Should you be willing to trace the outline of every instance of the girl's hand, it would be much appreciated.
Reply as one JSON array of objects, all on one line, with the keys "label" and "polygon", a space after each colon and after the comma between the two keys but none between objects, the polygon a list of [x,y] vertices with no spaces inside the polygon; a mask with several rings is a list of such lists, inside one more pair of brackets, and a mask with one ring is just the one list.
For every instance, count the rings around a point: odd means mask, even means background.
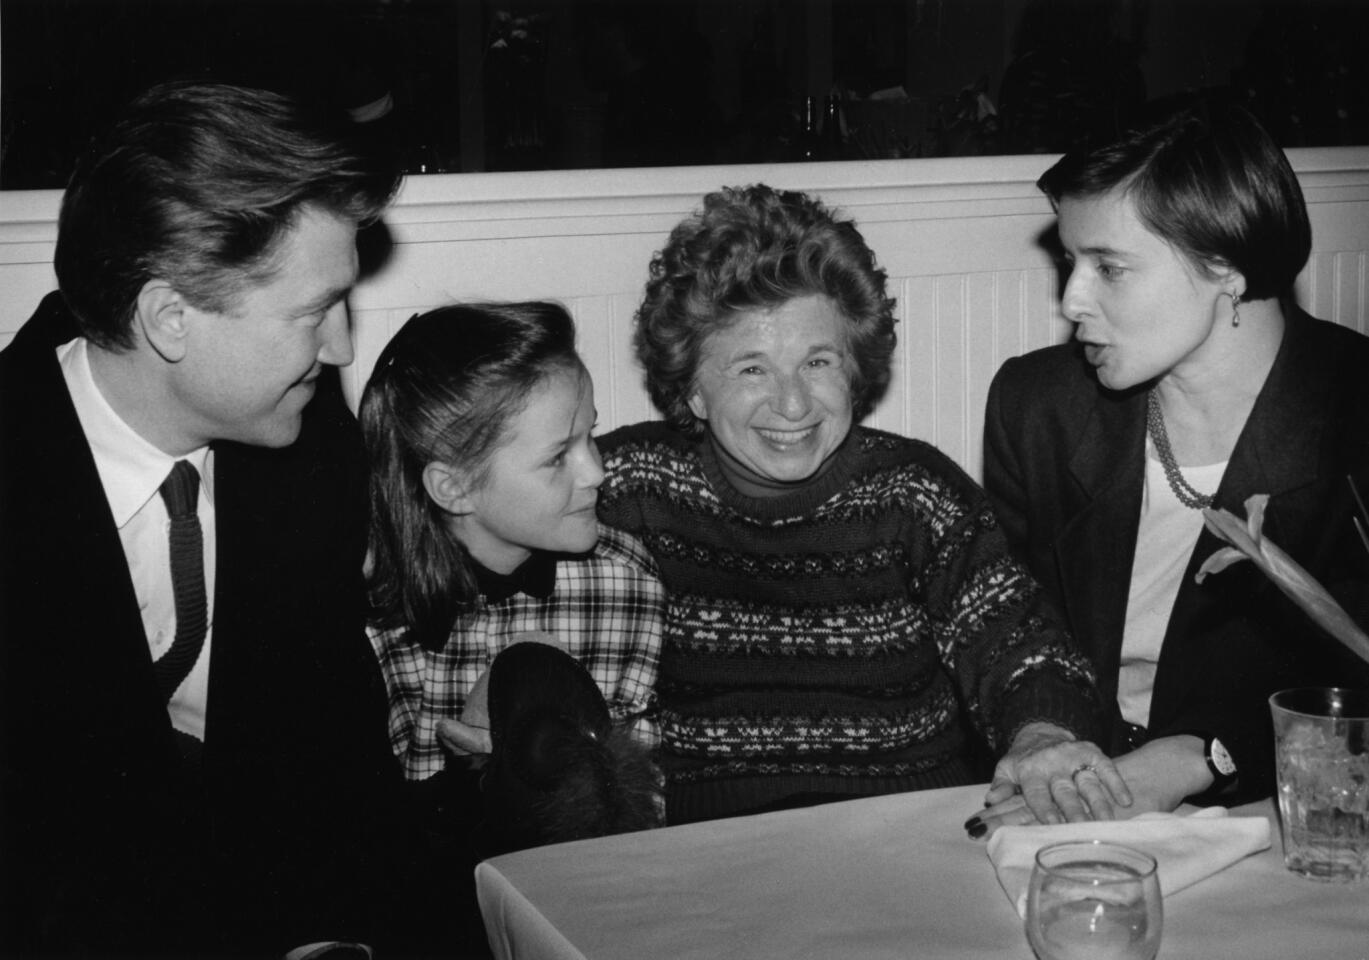
[{"label": "girl's hand", "polygon": [[1069,731],[1049,723],[1035,722],[1023,727],[998,765],[985,800],[986,807],[994,807],[1020,795],[1030,813],[1041,823],[1115,819],[1115,806],[1131,807],[1132,799],[1127,783],[1109,758],[1093,743],[1076,740]]},{"label": "girl's hand", "polygon": [[438,740],[445,749],[456,756],[480,755],[488,754],[493,750],[489,729],[470,725],[454,719],[446,718],[439,721],[437,727]]}]

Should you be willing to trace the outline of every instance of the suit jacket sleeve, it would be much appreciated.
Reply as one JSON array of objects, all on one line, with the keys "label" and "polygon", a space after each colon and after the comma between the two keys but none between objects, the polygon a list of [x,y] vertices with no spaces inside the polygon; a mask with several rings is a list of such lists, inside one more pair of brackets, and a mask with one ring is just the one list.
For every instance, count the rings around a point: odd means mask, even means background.
[{"label": "suit jacket sleeve", "polygon": [[1027,494],[1019,454],[1013,443],[1013,438],[1021,434],[1007,421],[1007,411],[1019,408],[1011,383],[1015,360],[1009,359],[991,381],[986,408],[983,457],[984,484],[1012,552],[1020,559],[1025,559],[1025,545],[1028,539]]}]

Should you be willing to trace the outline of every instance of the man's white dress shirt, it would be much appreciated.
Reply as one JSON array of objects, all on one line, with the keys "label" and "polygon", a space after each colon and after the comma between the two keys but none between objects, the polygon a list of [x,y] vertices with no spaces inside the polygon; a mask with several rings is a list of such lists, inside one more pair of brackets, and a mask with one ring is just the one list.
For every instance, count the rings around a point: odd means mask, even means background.
[{"label": "man's white dress shirt", "polygon": [[198,660],[170,700],[168,708],[173,727],[203,741],[204,737],[211,641],[213,635],[216,540],[213,498],[212,452],[207,445],[181,457],[171,457],[140,436],[111,408],[92,377],[87,341],[80,337],[57,348],[57,355],[70,396],[92,453],[124,551],[153,660],[160,659],[175,639],[176,618],[170,563],[168,511],[158,490],[178,459],[188,460],[201,475],[197,512],[203,532],[208,628]]}]

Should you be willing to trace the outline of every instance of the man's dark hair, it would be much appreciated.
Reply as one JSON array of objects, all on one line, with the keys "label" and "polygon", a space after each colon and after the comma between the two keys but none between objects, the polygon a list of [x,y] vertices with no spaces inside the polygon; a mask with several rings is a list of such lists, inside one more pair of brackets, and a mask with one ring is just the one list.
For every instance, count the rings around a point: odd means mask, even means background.
[{"label": "man's dark hair", "polygon": [[378,218],[397,187],[397,177],[383,162],[360,147],[355,129],[345,115],[319,111],[276,93],[218,84],[179,82],[156,86],[133,101],[79,162],[63,197],[54,262],[60,289],[89,340],[109,350],[132,347],[132,313],[141,288],[154,277],[168,282],[197,308],[219,312],[229,309],[245,287],[269,280],[276,266],[274,255],[306,205],[361,225]]}]

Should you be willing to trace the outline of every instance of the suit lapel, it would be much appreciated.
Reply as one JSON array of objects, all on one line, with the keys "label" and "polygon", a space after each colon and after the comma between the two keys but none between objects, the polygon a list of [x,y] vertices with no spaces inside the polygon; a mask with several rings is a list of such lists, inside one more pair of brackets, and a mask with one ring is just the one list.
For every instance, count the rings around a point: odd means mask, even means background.
[{"label": "suit lapel", "polygon": [[1124,623],[1141,500],[1144,465],[1144,392],[1121,395],[1099,393],[1068,465],[1076,486],[1072,492],[1073,516],[1067,519],[1056,542],[1056,556],[1068,619],[1080,641],[1086,643],[1099,673],[1100,690],[1106,703],[1115,703],[1121,636]]},{"label": "suit lapel", "polygon": [[238,752],[237,742],[246,740],[258,706],[250,702],[256,692],[270,683],[267,676],[252,677],[253,650],[260,641],[260,630],[244,626],[244,615],[269,600],[243,584],[241,579],[260,565],[273,563],[272,556],[255,554],[251,545],[260,525],[250,502],[240,449],[235,443],[214,443],[215,499],[217,549],[214,638],[211,650],[205,756],[219,759]]},{"label": "suit lapel", "polygon": [[41,525],[42,534],[29,538],[38,548],[24,563],[34,571],[34,584],[62,583],[66,597],[26,596],[25,602],[49,604],[56,623],[66,624],[53,632],[71,638],[64,648],[50,653],[79,699],[93,706],[112,730],[144,725],[161,728],[168,747],[170,743],[170,723],[157,695],[146,638],[126,560],[90,448],[83,432],[53,351],[78,333],[56,295],[48,296],[33,319],[18,334],[12,347],[22,362],[12,365],[14,395],[44,415],[14,418],[15,430],[23,432],[11,449],[23,451],[25,475],[20,488],[41,512],[33,522]]},{"label": "suit lapel", "polygon": [[1306,319],[1296,313],[1287,323],[1284,340],[1235,449],[1218,495],[1218,504],[1244,515],[1244,500],[1254,493],[1268,493],[1276,513],[1278,496],[1318,480],[1321,474],[1321,452],[1330,385],[1310,348]]},{"label": "suit lapel", "polygon": [[292,542],[282,531],[295,522],[283,505],[297,501],[289,464],[299,457],[298,444],[286,449],[257,448],[227,441],[214,442],[215,499],[217,548],[214,635],[211,653],[206,731],[206,758],[236,755],[238,761],[283,705],[277,699],[281,683],[281,651],[272,645],[283,629],[280,618],[288,615],[290,599],[308,583],[314,571],[298,569],[288,551]]},{"label": "suit lapel", "polygon": [[[1258,493],[1269,494],[1264,530],[1278,543],[1280,529],[1294,529],[1299,521],[1290,513],[1290,493],[1319,479],[1321,439],[1325,425],[1326,383],[1309,351],[1304,318],[1292,308],[1282,344],[1234,449],[1213,504],[1244,518],[1246,498]],[[1205,654],[1185,639],[1216,628],[1213,619],[1240,608],[1262,586],[1261,575],[1251,564],[1239,564],[1200,585],[1194,579],[1203,562],[1224,545],[1205,527],[1188,561],[1166,632],[1152,700],[1151,717],[1163,717],[1187,698],[1194,683],[1212,667],[1199,661]]]}]

